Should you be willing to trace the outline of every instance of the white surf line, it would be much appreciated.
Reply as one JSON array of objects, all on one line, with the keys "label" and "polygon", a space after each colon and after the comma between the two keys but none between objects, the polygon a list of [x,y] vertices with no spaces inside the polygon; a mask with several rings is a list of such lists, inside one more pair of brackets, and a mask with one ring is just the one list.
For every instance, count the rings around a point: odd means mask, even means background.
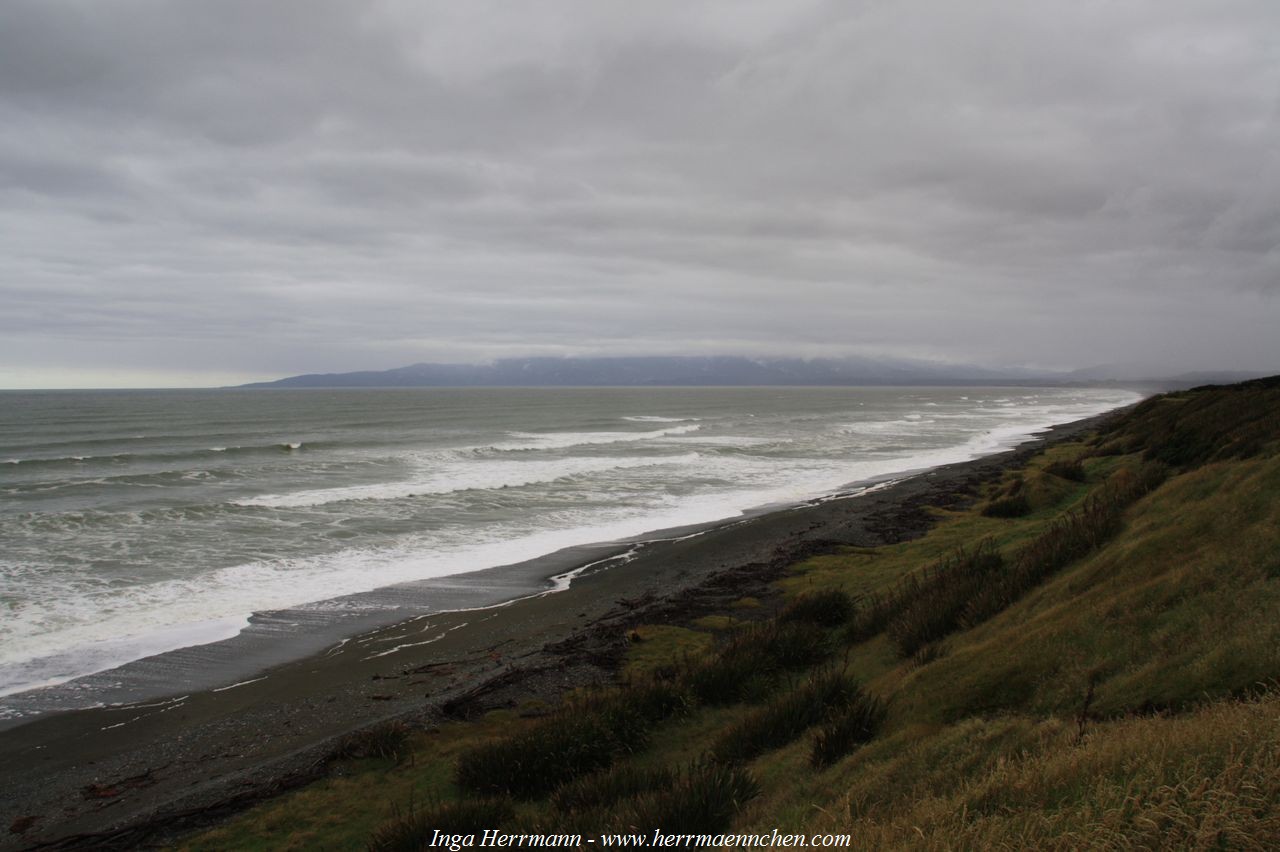
[{"label": "white surf line", "polygon": [[381,644],[395,641],[406,638],[415,634],[423,632],[431,628],[432,624],[428,623],[417,630],[413,630],[393,636],[384,636],[372,635],[368,638],[359,639],[358,644]]},{"label": "white surf line", "polygon": [[[382,637],[380,634],[384,628],[376,628],[360,634],[353,638],[357,644],[365,644],[373,642],[380,642],[391,641],[411,635],[412,631],[392,637]],[[437,612],[430,612],[409,617],[392,625],[394,626],[402,626],[433,617]],[[429,629],[430,625],[424,625],[423,630]],[[343,640],[344,643],[351,640]]]},{"label": "white surf line", "polygon": [[851,491],[839,492],[817,498],[802,505],[807,506],[819,505],[838,500],[853,498],[863,496],[867,494],[882,490],[905,481],[905,477],[886,480],[872,485],[857,488]]},{"label": "white surf line", "polygon": [[190,695],[185,695],[176,698],[172,698],[150,703],[134,703],[128,702],[109,705],[99,708],[105,711],[132,710],[159,707],[176,702],[186,700]]},{"label": "white surf line", "polygon": [[242,686],[266,680],[268,676],[265,675],[260,677],[235,683],[230,685],[209,690],[214,693],[221,692],[233,689]]},{"label": "white surf line", "polygon": [[470,622],[462,622],[444,631],[436,636],[420,642],[408,643],[402,644],[386,650],[375,653],[361,659],[361,661],[366,661],[385,656],[399,651],[408,648],[431,644],[445,638],[449,633],[462,628],[468,626]]},{"label": "white surf line", "polygon": [[328,657],[340,652],[345,645],[351,641],[351,638],[344,638],[328,650],[324,655],[324,657]]},{"label": "white surf line", "polygon": [[747,523],[754,518],[741,518],[712,526],[708,528],[683,535],[648,539],[634,543],[631,549],[623,553],[601,559],[587,564],[560,575],[550,578],[556,583],[565,582],[563,589],[558,587],[535,595],[540,596],[563,590],[568,588],[568,581],[575,579],[593,567],[614,561],[624,564],[634,560],[644,548],[654,544],[680,542]]},{"label": "white surf line", "polygon": [[[154,713],[143,713],[127,720],[100,728],[100,731],[105,731],[125,726],[144,718],[171,710],[183,706],[190,695],[183,696],[154,704],[146,705],[136,705],[142,707],[157,707],[166,704],[171,705]],[[111,707],[102,709],[135,709],[127,705],[120,707]]]},{"label": "white surf line", "polygon": [[[413,616],[400,623],[402,625],[442,615],[495,611],[480,621],[496,617],[498,611],[525,600],[534,599],[568,590],[573,580],[595,567],[613,562],[624,564],[634,560],[645,547],[654,544],[684,541],[751,522],[760,515],[734,519],[683,535],[655,538],[633,543],[628,550],[587,563],[569,571],[548,578],[554,584],[552,588],[488,605],[427,613]],[[407,638],[412,632],[382,639],[379,635],[380,629],[376,628],[357,636],[343,639],[325,653],[325,657],[341,652],[345,645],[353,641],[362,644]],[[450,632],[468,626],[471,622],[463,622],[423,642],[407,643],[364,657],[361,662],[388,655],[407,648],[430,644],[440,640]],[[829,500],[860,496],[871,491],[887,487],[900,481],[895,479],[876,484],[854,492],[842,492],[817,499],[822,502]],[[431,628],[428,623],[418,633]],[[798,508],[807,504],[801,503],[791,508]]]}]

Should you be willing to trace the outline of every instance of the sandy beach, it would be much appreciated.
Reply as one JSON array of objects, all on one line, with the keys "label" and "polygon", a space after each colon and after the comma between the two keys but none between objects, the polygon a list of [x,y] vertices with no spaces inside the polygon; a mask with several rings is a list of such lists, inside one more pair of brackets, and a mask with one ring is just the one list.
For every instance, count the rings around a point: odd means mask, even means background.
[{"label": "sandy beach", "polygon": [[[348,731],[395,717],[426,726],[447,716],[464,716],[534,698],[552,699],[567,688],[610,681],[625,649],[629,628],[638,623],[675,622],[713,612],[746,595],[769,598],[769,584],[798,559],[842,545],[876,546],[920,535],[930,524],[929,506],[963,505],[972,499],[975,487],[1048,442],[1077,435],[1101,419],[1093,418],[1057,427],[1011,451],[894,480],[869,490],[728,522],[696,535],[644,545],[630,560],[608,559],[612,552],[593,550],[588,567],[563,591],[532,595],[508,604],[467,611],[437,613],[341,639],[309,657],[277,665],[239,683],[126,706],[53,714],[0,732],[0,797],[4,827],[0,848],[128,848],[170,837],[215,821],[264,798],[322,775],[336,739]],[[523,594],[566,568],[546,563],[541,575],[494,582],[495,595]]]}]

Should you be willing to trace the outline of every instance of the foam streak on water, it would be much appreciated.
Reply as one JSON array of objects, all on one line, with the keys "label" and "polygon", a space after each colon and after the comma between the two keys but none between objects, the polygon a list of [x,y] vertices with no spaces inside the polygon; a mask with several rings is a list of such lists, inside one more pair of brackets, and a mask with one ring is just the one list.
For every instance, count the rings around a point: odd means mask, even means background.
[{"label": "foam streak on water", "polygon": [[855,482],[967,459],[1011,446],[1037,430],[1130,403],[1137,395],[1112,389],[695,389],[84,392],[0,393],[0,667],[0,696],[111,668],[146,655],[234,635],[255,610],[341,608],[334,599],[390,585],[513,563],[579,544],[632,538],[649,531],[730,518],[752,508],[820,497]]}]

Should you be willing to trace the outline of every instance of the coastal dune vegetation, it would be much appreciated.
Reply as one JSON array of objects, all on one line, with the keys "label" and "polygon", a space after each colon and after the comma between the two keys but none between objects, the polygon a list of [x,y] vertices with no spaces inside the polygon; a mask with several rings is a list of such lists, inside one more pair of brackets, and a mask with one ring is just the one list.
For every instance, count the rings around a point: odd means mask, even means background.
[{"label": "coastal dune vegetation", "polygon": [[876,548],[843,547],[797,562],[776,586],[776,597],[679,624],[652,625],[607,688],[566,695],[558,708],[518,707],[417,731],[375,734],[337,759],[338,773],[179,844],[184,849],[328,848],[419,849],[434,829],[581,832],[644,830],[851,833],[858,849],[1280,848],[1280,378],[1155,396],[1079,438],[1054,443],[982,487],[970,506],[932,510],[936,522],[921,538]]}]

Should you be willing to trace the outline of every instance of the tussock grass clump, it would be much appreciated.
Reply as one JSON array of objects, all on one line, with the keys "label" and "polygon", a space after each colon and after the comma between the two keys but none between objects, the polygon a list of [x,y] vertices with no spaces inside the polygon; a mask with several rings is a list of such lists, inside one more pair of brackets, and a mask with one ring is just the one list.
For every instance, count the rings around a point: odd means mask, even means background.
[{"label": "tussock grass clump", "polygon": [[1071,562],[1084,556],[1101,546],[1120,529],[1124,509],[1163,482],[1168,470],[1162,464],[1146,463],[1134,471],[1122,469],[1113,474],[1103,487],[1087,498],[1080,509],[1069,512],[1051,524],[1047,530],[1018,551],[1009,570],[994,575],[976,591],[965,604],[959,622],[960,626],[971,627],[988,619],[1008,607],[1028,591]]},{"label": "tussock grass clump", "polygon": [[567,783],[556,789],[551,798],[552,807],[563,813],[588,811],[611,806],[623,799],[672,787],[678,779],[678,773],[665,767],[643,768],[620,766],[607,771],[586,776]]},{"label": "tussock grass clump", "polygon": [[553,788],[584,775],[608,768],[618,756],[642,750],[648,743],[651,726],[687,712],[694,705],[695,695],[686,682],[645,679],[630,683],[618,691],[593,695],[573,701],[528,730],[481,744],[460,755],[454,777],[462,789],[482,795],[506,794],[521,798],[537,798]]},{"label": "tussock grass clump", "polygon": [[665,832],[716,833],[724,831],[744,804],[759,795],[760,787],[752,775],[740,767],[703,762],[681,773],[675,782],[668,787],[638,796],[621,803],[614,813],[612,821],[616,828],[649,832],[659,828]]},{"label": "tussock grass clump", "polygon": [[1090,452],[1093,457],[1108,457],[1124,455],[1140,451],[1142,447],[1141,442],[1127,438],[1119,438],[1099,443],[1097,447]]},{"label": "tussock grass clump", "polygon": [[945,656],[947,652],[947,648],[944,642],[935,642],[926,645],[918,649],[912,656],[912,665],[916,667],[921,667],[926,665]]},{"label": "tussock grass clump", "polygon": [[859,746],[871,740],[879,730],[885,718],[886,710],[882,702],[859,689],[850,699],[847,705],[834,714],[829,719],[816,733],[810,753],[810,764],[816,768],[825,768],[850,753]]},{"label": "tussock grass clump", "polygon": [[1078,459],[1072,460],[1061,460],[1050,463],[1044,467],[1044,473],[1076,482],[1085,482],[1086,474],[1082,462]]},{"label": "tussock grass clump", "polygon": [[784,607],[778,617],[782,622],[806,622],[829,628],[841,626],[850,619],[855,609],[854,600],[849,594],[839,589],[807,592],[795,598]]},{"label": "tussock grass clump", "polygon": [[670,680],[645,680],[628,684],[618,693],[610,697],[608,701],[625,707],[637,714],[645,721],[651,723],[661,722],[674,717],[683,715],[691,710],[695,701],[695,697],[685,684]]},{"label": "tussock grass clump", "polygon": [[766,665],[776,670],[791,671],[803,669],[823,661],[831,654],[832,649],[827,632],[816,625],[797,621],[769,621],[747,627],[735,633],[720,657],[727,659],[741,658],[765,660]]},{"label": "tussock grass clump", "polygon": [[1004,570],[1004,560],[990,539],[981,542],[972,550],[961,549],[926,571],[921,578],[914,595],[888,623],[885,631],[902,656],[911,656],[926,646],[943,638],[958,629],[969,601]]},{"label": "tussock grass clump", "polygon": [[[887,630],[895,623],[899,623],[898,630],[905,630],[904,616],[924,598],[934,599],[940,596],[934,586],[952,586],[968,575],[983,575],[999,568],[999,555],[990,540],[982,540],[972,551],[961,548],[925,569],[913,572],[901,578],[888,590],[866,596],[859,601],[859,605],[844,632],[844,638],[850,645],[863,642]],[[918,610],[909,618],[914,621],[927,614],[926,610]]]},{"label": "tussock grass clump", "polygon": [[781,672],[801,670],[821,662],[829,657],[833,649],[829,634],[817,625],[801,621],[781,621],[773,620],[744,627],[736,631],[719,654],[709,659],[686,660],[678,679],[700,703],[710,706],[720,706],[762,698]]},{"label": "tussock grass clump", "polygon": [[856,644],[867,640],[883,632],[892,618],[896,615],[919,586],[919,578],[914,574],[910,574],[900,580],[890,589],[882,593],[873,593],[861,599],[853,617],[843,632],[843,638],[849,644]]},{"label": "tussock grass clump", "polygon": [[745,655],[737,655],[731,657],[719,656],[706,660],[687,662],[685,670],[680,675],[681,679],[698,702],[708,706],[723,706],[740,702],[757,700],[765,694],[775,676],[767,658]]},{"label": "tussock grass clump", "polygon": [[828,718],[831,714],[843,711],[860,694],[858,684],[844,673],[819,672],[797,687],[777,697],[724,730],[711,746],[710,753],[715,760],[732,763],[745,761],[795,740],[808,728]]},{"label": "tussock grass clump", "polygon": [[527,730],[476,746],[460,755],[455,770],[455,779],[459,787],[470,793],[484,795],[506,794],[519,798],[538,798],[548,790],[575,778],[610,766],[618,756],[640,750],[648,743],[649,720],[617,699],[573,704]]},{"label": "tussock grass clump", "polygon": [[406,813],[396,813],[393,818],[375,830],[368,842],[369,852],[416,852],[428,848],[435,831],[450,833],[471,833],[505,827],[514,819],[514,809],[511,802],[505,799],[464,799],[434,804],[420,809],[410,807]]},{"label": "tussock grass clump", "polygon": [[331,759],[345,759],[378,758],[401,760],[408,754],[410,730],[408,726],[398,721],[388,721],[346,734],[340,739],[331,755]]},{"label": "tussock grass clump", "polygon": [[982,508],[981,513],[984,517],[1001,518],[1014,518],[1023,517],[1029,514],[1032,508],[1030,502],[1024,493],[1016,495],[996,498],[990,501]]}]

